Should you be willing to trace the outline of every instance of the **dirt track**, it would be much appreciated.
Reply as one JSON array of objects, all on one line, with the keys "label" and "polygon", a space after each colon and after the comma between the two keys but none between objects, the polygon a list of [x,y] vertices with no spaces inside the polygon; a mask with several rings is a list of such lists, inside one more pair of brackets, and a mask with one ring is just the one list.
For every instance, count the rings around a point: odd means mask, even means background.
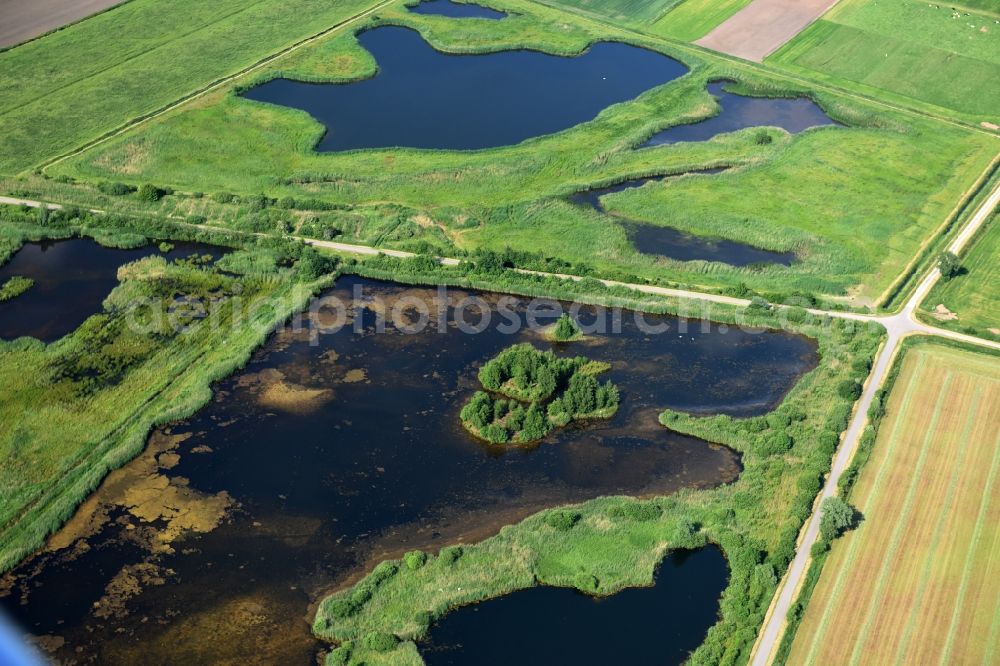
[{"label": "dirt track", "polygon": [[756,0],[718,26],[710,33],[695,43],[701,46],[748,60],[759,62],[795,36],[835,4],[838,0]]},{"label": "dirt track", "polygon": [[0,48],[8,47],[25,41],[67,24],[71,23],[120,3],[124,0],[0,0]]}]

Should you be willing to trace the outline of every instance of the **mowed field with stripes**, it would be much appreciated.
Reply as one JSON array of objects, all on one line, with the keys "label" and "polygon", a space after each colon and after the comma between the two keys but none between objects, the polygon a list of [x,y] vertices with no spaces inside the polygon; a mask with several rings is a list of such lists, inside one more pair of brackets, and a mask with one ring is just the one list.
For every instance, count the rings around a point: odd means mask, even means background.
[{"label": "mowed field with stripes", "polygon": [[996,663],[1000,654],[1000,358],[927,343],[906,351],[871,458],[863,469],[850,502],[865,516],[859,527],[835,542],[794,642],[789,664],[967,664]]}]

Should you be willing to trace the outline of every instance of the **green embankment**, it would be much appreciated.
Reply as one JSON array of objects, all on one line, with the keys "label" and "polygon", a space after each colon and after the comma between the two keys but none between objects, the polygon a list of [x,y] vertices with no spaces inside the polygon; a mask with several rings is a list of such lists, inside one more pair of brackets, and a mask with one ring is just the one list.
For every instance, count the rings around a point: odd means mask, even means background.
[{"label": "green embankment", "polygon": [[997,23],[997,6],[992,2],[994,14],[967,11],[949,4],[937,4],[914,0],[879,2],[872,0],[846,0],[768,59],[771,63],[788,67],[799,73],[876,94],[881,90],[957,112],[960,117],[973,121],[1000,122],[1000,87],[992,84],[1000,77],[1000,27]]},{"label": "green embankment", "polygon": [[150,113],[210,83],[237,72],[278,51],[322,31],[376,4],[376,0],[341,0],[319,4],[310,0],[216,0],[210,3],[197,0],[135,0],[0,54],[0,173],[13,174],[71,150],[135,118]]},{"label": "green embankment", "polygon": [[[942,279],[930,293],[922,304],[922,319],[936,325],[983,337],[1000,340],[1000,317],[997,312],[1000,306],[1000,218],[995,214],[982,230],[969,251],[961,259],[962,270],[960,274],[948,280]],[[934,313],[938,305],[943,305],[946,311]]]}]

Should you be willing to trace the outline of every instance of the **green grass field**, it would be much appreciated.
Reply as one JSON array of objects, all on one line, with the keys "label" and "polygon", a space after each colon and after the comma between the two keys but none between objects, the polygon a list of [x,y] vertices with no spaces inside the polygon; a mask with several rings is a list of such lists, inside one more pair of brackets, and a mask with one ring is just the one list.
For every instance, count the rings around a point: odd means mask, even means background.
[{"label": "green grass field", "polygon": [[553,0],[553,4],[572,9],[579,9],[602,17],[617,23],[641,26],[647,26],[657,21],[657,19],[673,9],[677,5],[686,0]]},{"label": "green grass field", "polygon": [[133,0],[109,11],[0,54],[0,173],[11,175],[71,150],[135,118],[154,111],[218,79],[230,75],[283,48],[325,29],[377,3],[373,0],[343,0],[320,4],[307,0],[220,0],[208,3],[195,0]]},{"label": "green grass field", "polygon": [[[936,325],[972,333],[982,337],[1000,339],[1000,238],[1000,219],[995,214],[970,249],[962,258],[963,273],[949,280],[939,282],[922,304],[922,319]],[[958,318],[953,318],[945,312],[942,316],[933,316],[933,311],[941,304]]]},{"label": "green grass field", "polygon": [[654,23],[650,30],[660,35],[685,41],[694,41],[704,36],[735,13],[749,4],[751,0],[685,0]]},{"label": "green grass field", "polygon": [[[347,240],[412,250],[430,243],[438,253],[454,255],[482,248],[503,250],[505,246],[542,253],[610,275],[715,289],[732,288],[744,283],[771,295],[797,290],[831,294],[854,294],[863,305],[881,293],[930,232],[939,228],[963,193],[985,168],[995,148],[990,138],[913,117],[899,117],[854,100],[816,95],[829,111],[847,122],[881,129],[821,129],[795,137],[775,132],[771,144],[757,144],[753,131],[736,132],[710,141],[640,150],[632,148],[663,126],[705,118],[717,109],[704,90],[707,79],[722,76],[736,77],[767,94],[802,92],[803,88],[679,53],[665,43],[605,28],[535,4],[501,0],[514,16],[499,22],[462,22],[408,13],[401,4],[380,10],[381,21],[413,26],[440,50],[463,52],[530,46],[556,53],[577,53],[598,37],[626,38],[687,60],[691,74],[603,112],[595,121],[515,146],[475,152],[396,150],[319,154],[311,149],[323,129],[303,112],[246,101],[223,89],[49,170],[51,174],[90,181],[153,182],[186,191],[260,193],[272,196],[315,197],[341,205],[347,210],[323,216],[318,225]],[[681,180],[668,186],[630,192],[608,201],[639,218],[697,233],[746,241],[768,249],[799,251],[803,260],[791,267],[735,268],[717,263],[672,261],[636,252],[622,227],[593,211],[567,203],[563,197],[577,190],[643,175],[671,173],[717,165],[745,166],[743,170],[718,177]],[[281,76],[310,80],[345,80],[370,75],[376,65],[347,30],[323,39],[269,66],[252,80]]]},{"label": "green grass field", "polygon": [[996,492],[1000,468],[1000,358],[927,343],[908,349],[887,405],[887,413],[870,458],[862,471],[850,500],[865,517],[858,528],[834,543],[793,643],[788,664],[927,663],[994,663],[1000,643],[1000,585],[996,573],[1000,563],[1000,493]]},{"label": "green grass field", "polygon": [[878,94],[880,90],[955,111],[962,117],[975,121],[1000,122],[1000,89],[991,83],[1000,78],[1000,27],[994,14],[981,14],[917,0],[878,2],[874,0],[845,0],[767,60],[771,63],[788,67],[805,76],[818,76],[833,83],[846,82],[862,91]]}]

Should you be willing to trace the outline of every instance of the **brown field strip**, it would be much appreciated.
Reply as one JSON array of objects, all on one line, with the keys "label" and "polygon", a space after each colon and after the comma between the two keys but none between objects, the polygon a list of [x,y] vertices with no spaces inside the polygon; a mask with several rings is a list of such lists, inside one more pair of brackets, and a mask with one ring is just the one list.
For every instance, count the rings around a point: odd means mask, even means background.
[{"label": "brown field strip", "polygon": [[1000,359],[929,344],[908,350],[888,405],[888,413],[871,457],[851,499],[865,517],[859,528],[835,543],[796,636],[788,662],[792,664],[932,664],[989,663],[997,656],[1000,607]]}]

